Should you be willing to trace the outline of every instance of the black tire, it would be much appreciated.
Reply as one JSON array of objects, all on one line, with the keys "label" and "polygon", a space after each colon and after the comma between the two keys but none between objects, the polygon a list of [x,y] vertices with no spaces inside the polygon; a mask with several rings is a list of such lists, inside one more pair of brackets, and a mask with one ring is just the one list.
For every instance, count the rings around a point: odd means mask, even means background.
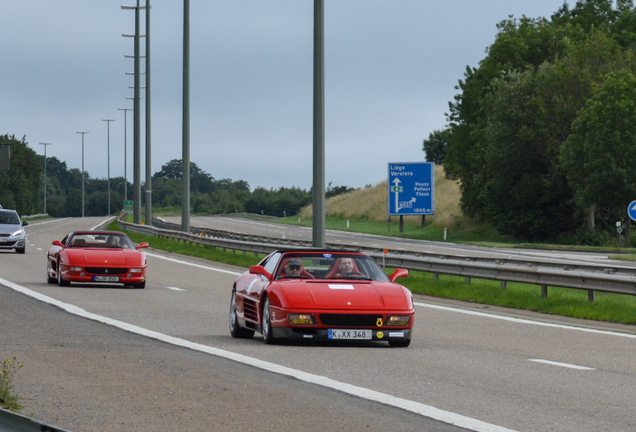
[{"label": "black tire", "polygon": [[62,287],[67,287],[71,285],[70,281],[67,281],[62,278],[62,275],[60,263],[58,260],[57,267],[57,276],[58,274],[57,281],[58,285]]},{"label": "black tire", "polygon": [[134,287],[132,288],[140,289],[144,289],[146,284],[146,283],[145,279],[144,281],[140,283],[136,283],[132,285]]},{"label": "black tire", "polygon": [[25,254],[25,252],[26,248],[24,247],[22,248],[17,248],[15,249],[16,253],[21,254]]},{"label": "black tire", "polygon": [[236,294],[233,290],[230,304],[229,323],[230,333],[233,338],[243,338],[247,339],[252,338],[254,334],[254,330],[252,330],[240,327],[238,320],[238,317],[236,313]]},{"label": "black tire", "polygon": [[264,344],[272,344],[276,341],[273,336],[271,321],[270,312],[270,305],[268,297],[266,297],[263,303],[262,316],[262,322],[261,327],[263,338]]},{"label": "black tire", "polygon": [[411,342],[411,339],[406,339],[408,340],[397,340],[389,341],[389,345],[390,347],[401,348],[399,347],[404,348],[409,346]]},{"label": "black tire", "polygon": [[51,276],[50,262],[47,258],[47,277],[46,277],[48,285],[49,284],[55,284],[57,283],[57,279]]}]

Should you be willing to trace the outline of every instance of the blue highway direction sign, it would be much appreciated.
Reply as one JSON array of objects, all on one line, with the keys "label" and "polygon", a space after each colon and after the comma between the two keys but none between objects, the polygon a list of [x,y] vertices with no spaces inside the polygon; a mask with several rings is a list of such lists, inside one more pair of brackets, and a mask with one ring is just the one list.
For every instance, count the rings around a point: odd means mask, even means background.
[{"label": "blue highway direction sign", "polygon": [[632,201],[629,205],[627,211],[628,209],[628,214],[631,219],[635,221],[636,221],[636,201]]},{"label": "blue highway direction sign", "polygon": [[430,162],[417,162],[413,163],[388,163],[388,215],[430,215],[434,214],[434,164]]}]

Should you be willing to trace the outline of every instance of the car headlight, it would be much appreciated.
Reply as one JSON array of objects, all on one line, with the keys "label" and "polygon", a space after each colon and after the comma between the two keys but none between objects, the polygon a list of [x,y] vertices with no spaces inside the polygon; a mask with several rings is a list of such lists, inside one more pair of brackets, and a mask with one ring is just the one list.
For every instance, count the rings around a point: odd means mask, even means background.
[{"label": "car headlight", "polygon": [[410,316],[408,315],[399,316],[401,315],[396,315],[394,316],[388,316],[384,324],[386,326],[406,326],[408,325],[410,321]]},{"label": "car headlight", "polygon": [[82,271],[82,268],[80,267],[69,267],[69,270],[72,271]]},{"label": "car headlight", "polygon": [[13,237],[20,236],[24,235],[25,233],[25,231],[21,229],[17,231],[12,234]]},{"label": "car headlight", "polygon": [[291,324],[296,325],[311,325],[315,324],[313,316],[309,314],[289,314],[289,320]]},{"label": "car headlight", "polygon": [[143,272],[143,269],[137,268],[134,268],[130,269],[130,272],[133,273],[139,273]]}]

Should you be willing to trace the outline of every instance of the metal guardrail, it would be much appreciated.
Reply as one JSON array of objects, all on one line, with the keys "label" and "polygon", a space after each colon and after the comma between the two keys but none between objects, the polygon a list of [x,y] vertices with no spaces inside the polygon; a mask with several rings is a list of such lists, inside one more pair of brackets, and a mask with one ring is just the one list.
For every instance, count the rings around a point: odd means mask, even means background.
[{"label": "metal guardrail", "polygon": [[[436,277],[440,274],[462,276],[469,280],[473,278],[495,280],[501,281],[502,290],[508,281],[540,285],[542,294],[546,297],[548,286],[587,290],[589,300],[594,301],[594,291],[632,295],[636,295],[636,268],[632,267],[593,263],[572,265],[535,259],[531,260],[511,256],[508,260],[422,253],[413,254],[401,253],[392,253],[384,254],[382,250],[341,244],[327,244],[328,248],[339,250],[357,250],[366,252],[379,263],[388,266],[433,273]],[[191,228],[195,234],[154,226],[138,225],[119,221],[120,225],[134,232],[175,239],[181,241],[221,248],[228,250],[268,254],[279,249],[301,249],[312,248],[308,242],[238,234],[202,228]],[[153,219],[153,224],[180,229],[179,225]]]},{"label": "metal guardrail", "polygon": [[28,219],[40,217],[44,217],[49,216],[48,213],[45,213],[41,214],[37,214],[31,215],[21,216],[21,219]]},{"label": "metal guardrail", "polygon": [[5,432],[70,432],[68,431],[48,424],[4,409],[0,409],[0,431]]}]

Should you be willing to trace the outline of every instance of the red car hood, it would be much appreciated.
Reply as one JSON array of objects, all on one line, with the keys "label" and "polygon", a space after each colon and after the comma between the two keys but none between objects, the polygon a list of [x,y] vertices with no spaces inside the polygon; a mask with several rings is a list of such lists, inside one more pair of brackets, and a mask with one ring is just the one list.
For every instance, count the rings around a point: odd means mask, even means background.
[{"label": "red car hood", "polygon": [[342,308],[347,309],[411,309],[410,302],[406,295],[405,291],[400,285],[389,282],[367,281],[314,281],[308,280],[294,281],[279,281],[279,285],[290,303],[289,307],[296,308],[312,307],[322,309]]},{"label": "red car hood", "polygon": [[136,250],[114,249],[72,249],[66,249],[68,265],[86,266],[113,267],[122,267],[139,266],[145,264],[145,260],[142,253]]}]

